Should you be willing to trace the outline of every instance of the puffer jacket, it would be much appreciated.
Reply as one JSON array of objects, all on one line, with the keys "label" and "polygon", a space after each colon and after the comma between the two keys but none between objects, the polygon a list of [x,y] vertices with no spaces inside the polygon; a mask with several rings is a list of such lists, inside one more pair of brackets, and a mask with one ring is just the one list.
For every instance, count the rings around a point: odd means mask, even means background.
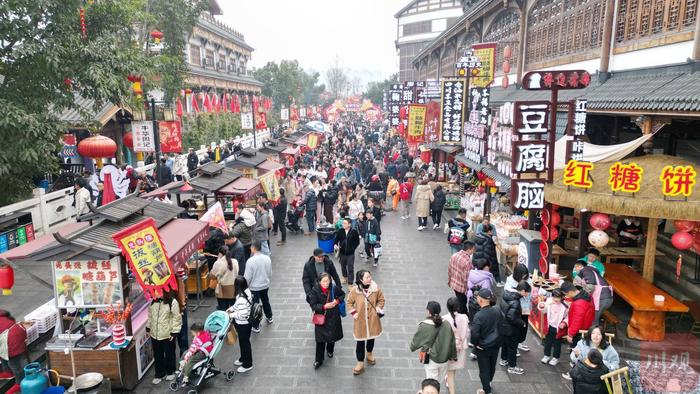
[{"label": "puffer jacket", "polygon": [[495,244],[492,238],[486,234],[482,233],[478,233],[474,239],[475,244],[476,246],[475,251],[472,257],[472,261],[476,261],[478,259],[484,259],[490,263],[492,268],[498,264],[496,251]]},{"label": "puffer jacket", "polygon": [[317,208],[317,198],[316,194],[313,190],[309,190],[304,197],[303,204],[305,208],[306,212],[315,212]]},{"label": "puffer jacket", "polygon": [[148,321],[145,328],[152,338],[158,340],[165,340],[180,333],[182,322],[182,318],[178,301],[172,298],[169,302],[161,299],[152,302],[149,307],[148,316]]},{"label": "puffer jacket", "polygon": [[576,336],[580,330],[588,329],[592,324],[595,317],[595,312],[592,300],[586,292],[582,291],[573,298],[569,308],[568,319],[568,335],[572,337]]},{"label": "puffer jacket", "polygon": [[518,293],[504,292],[499,303],[499,306],[504,317],[501,334],[507,336],[515,335],[526,324],[522,319],[522,312],[520,302],[520,296]]},{"label": "puffer jacket", "polygon": [[599,378],[609,372],[609,369],[604,365],[600,365],[594,368],[585,363],[586,362],[579,361],[570,372],[570,376],[573,378],[574,393],[579,394],[601,394],[608,393],[605,383]]},{"label": "puffer jacket", "polygon": [[472,269],[469,274],[467,282],[467,297],[469,300],[472,296],[473,291],[471,290],[475,287],[484,288],[491,290],[492,286],[495,281],[493,274],[491,272],[484,270]]},{"label": "puffer jacket", "polygon": [[253,230],[253,226],[248,226],[241,218],[239,222],[238,220],[232,229],[231,234],[238,238],[244,246],[252,245]]},{"label": "puffer jacket", "polygon": [[436,190],[434,193],[434,198],[431,204],[431,210],[436,211],[442,211],[446,203],[446,195],[444,191],[445,190],[439,189],[441,190]]}]

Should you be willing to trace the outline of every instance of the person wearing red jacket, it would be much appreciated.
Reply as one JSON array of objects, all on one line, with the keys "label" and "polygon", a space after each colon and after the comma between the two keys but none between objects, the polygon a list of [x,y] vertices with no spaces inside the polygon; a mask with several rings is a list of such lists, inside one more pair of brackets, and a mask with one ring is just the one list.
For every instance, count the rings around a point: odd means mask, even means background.
[{"label": "person wearing red jacket", "polygon": [[402,214],[401,219],[407,219],[410,215],[409,209],[409,205],[411,201],[413,189],[413,184],[406,178],[403,183],[400,184],[399,189],[400,200],[401,208],[401,212]]},{"label": "person wearing red jacket", "polygon": [[3,366],[7,366],[13,372],[15,379],[16,387],[24,377],[24,367],[27,363],[29,359],[27,349],[25,342],[27,337],[26,329],[22,323],[18,323],[8,311],[0,309],[0,335],[8,330],[7,337],[7,345],[9,360],[3,360]]},{"label": "person wearing red jacket", "polygon": [[563,282],[560,289],[565,293],[566,297],[571,300],[568,315],[568,332],[566,338],[569,343],[576,344],[581,337],[579,331],[588,329],[592,324],[594,319],[595,313],[594,307],[590,296],[585,292],[580,290],[570,282]]}]

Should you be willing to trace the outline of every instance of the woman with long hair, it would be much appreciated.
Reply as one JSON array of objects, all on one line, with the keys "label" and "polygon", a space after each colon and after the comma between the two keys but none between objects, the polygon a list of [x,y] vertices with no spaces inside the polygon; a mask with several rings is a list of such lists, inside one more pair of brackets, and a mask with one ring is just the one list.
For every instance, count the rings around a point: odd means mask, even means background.
[{"label": "woman with long hair", "polygon": [[455,338],[455,342],[457,353],[457,361],[448,361],[447,382],[448,389],[450,394],[455,394],[456,390],[455,381],[455,372],[465,367],[466,354],[469,342],[470,335],[469,324],[469,320],[466,314],[459,313],[460,307],[460,303],[458,297],[451,297],[447,302],[448,313],[442,316],[443,321],[451,326]]},{"label": "woman with long hair", "polygon": [[[593,326],[588,331],[587,335],[578,342],[570,355],[571,360],[574,364],[579,361],[583,361],[587,358],[588,354],[592,349],[596,349],[602,354],[603,362],[608,369],[612,371],[619,368],[620,362],[619,355],[612,345],[606,337],[600,326]],[[571,380],[569,372],[562,375],[566,380]]]},{"label": "woman with long hair", "polygon": [[229,250],[227,246],[222,246],[219,250],[217,259],[214,264],[210,273],[210,277],[217,280],[217,284],[215,290],[215,294],[218,305],[217,309],[223,311],[227,310],[233,304],[235,297],[235,290],[234,286],[235,280],[238,275],[239,269],[238,261],[229,256]]},{"label": "woman with long hair", "polygon": [[426,307],[427,318],[419,323],[418,328],[410,344],[410,348],[412,352],[420,349],[419,357],[425,366],[426,378],[436,379],[437,380],[445,377],[448,370],[448,360],[458,360],[455,337],[452,328],[444,322],[440,314],[441,310],[440,304],[435,301],[429,301]]},{"label": "woman with long hair", "polygon": [[315,357],[314,368],[317,369],[323,364],[324,358],[324,352],[327,353],[328,358],[332,358],[334,354],[334,349],[335,343],[343,338],[342,322],[340,313],[339,306],[345,295],[341,287],[333,285],[330,275],[324,271],[319,277],[317,283],[312,290],[310,294],[309,304],[314,313],[324,315],[326,321],[321,325],[315,325],[316,352]]},{"label": "woman with long hair", "polygon": [[356,353],[357,363],[353,370],[353,375],[359,375],[364,372],[365,364],[365,352],[368,365],[372,365],[376,364],[376,360],[373,354],[375,339],[382,334],[382,330],[381,319],[384,315],[384,311],[385,301],[383,292],[373,280],[369,270],[359,270],[356,274],[355,285],[350,287],[347,302],[348,311],[354,320],[353,337],[357,341],[356,348]]},{"label": "woman with long hair", "polygon": [[252,325],[250,321],[250,317],[253,300],[252,292],[248,289],[248,284],[244,276],[240,275],[236,277],[234,284],[235,288],[235,297],[233,305],[227,311],[233,320],[233,324],[238,336],[241,354],[240,358],[233,364],[240,367],[236,370],[240,373],[246,372],[253,368],[252,351],[250,340]]}]

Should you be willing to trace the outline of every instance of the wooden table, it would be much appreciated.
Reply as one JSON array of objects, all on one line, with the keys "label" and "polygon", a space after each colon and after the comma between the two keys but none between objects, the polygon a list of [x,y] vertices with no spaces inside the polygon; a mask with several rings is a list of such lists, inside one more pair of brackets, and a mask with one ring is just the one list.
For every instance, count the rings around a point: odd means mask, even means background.
[{"label": "wooden table", "polygon": [[[650,341],[662,341],[665,337],[665,318],[666,312],[688,312],[688,306],[680,302],[664,291],[656,287],[627,265],[621,264],[607,264],[605,278],[613,287],[614,296],[618,296],[625,300],[634,309],[627,330],[628,338]],[[657,302],[653,299],[655,295],[662,295],[666,299],[662,302]]]},{"label": "wooden table", "polygon": [[[645,252],[645,248],[641,247],[605,247],[599,249],[606,263],[612,263],[618,259],[643,259],[646,254]],[[656,250],[656,257],[662,256],[664,254]]]}]

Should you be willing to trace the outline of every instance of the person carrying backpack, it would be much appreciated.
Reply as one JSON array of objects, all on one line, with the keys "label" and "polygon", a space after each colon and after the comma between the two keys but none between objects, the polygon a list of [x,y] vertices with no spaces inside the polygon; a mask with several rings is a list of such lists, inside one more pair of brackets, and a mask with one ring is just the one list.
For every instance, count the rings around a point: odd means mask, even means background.
[{"label": "person carrying backpack", "polygon": [[466,219],[467,212],[465,208],[460,208],[458,212],[458,216],[449,220],[446,227],[447,241],[450,246],[451,254],[454,254],[458,252],[462,249],[463,242],[468,239],[467,231],[470,226]]},{"label": "person carrying backpack", "polygon": [[244,276],[239,275],[235,281],[235,287],[236,295],[233,306],[227,310],[235,328],[239,342],[241,355],[239,359],[234,362],[234,365],[238,366],[237,373],[245,373],[253,368],[252,350],[250,340],[252,327],[251,318],[253,302],[253,296],[251,292],[248,288],[248,283]]}]

